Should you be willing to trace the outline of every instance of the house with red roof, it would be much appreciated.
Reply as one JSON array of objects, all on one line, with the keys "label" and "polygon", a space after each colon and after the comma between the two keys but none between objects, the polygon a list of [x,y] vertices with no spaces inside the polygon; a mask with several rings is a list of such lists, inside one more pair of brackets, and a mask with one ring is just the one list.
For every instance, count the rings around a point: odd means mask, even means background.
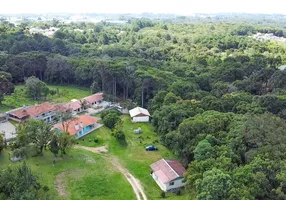
[{"label": "house with red roof", "polygon": [[70,101],[72,102],[67,103],[66,106],[68,108],[72,111],[73,115],[75,115],[84,111],[85,109],[83,106],[82,102],[80,100],[74,99],[72,100]]},{"label": "house with red roof", "polygon": [[183,180],[184,180],[184,174],[187,170],[176,160],[168,160],[162,159],[158,161],[150,165],[150,166],[152,170],[151,175],[161,189],[162,190],[166,192],[175,192],[177,191],[186,184]]},{"label": "house with red roof", "polygon": [[33,106],[24,106],[21,108],[20,108],[7,112],[9,119],[19,122],[23,122],[28,119],[31,118],[39,120],[41,119],[47,122],[47,123],[51,123],[55,114],[56,108],[55,106],[48,102],[44,102],[46,103],[38,104],[37,104]]},{"label": "house with red roof", "polygon": [[61,124],[61,123],[54,125],[56,132],[67,132],[71,135],[75,136],[77,139],[86,135],[95,130],[97,121],[101,120],[100,119],[100,118],[93,117],[88,115],[81,115],[76,118],[76,119],[68,121],[65,125]]},{"label": "house with red roof", "polygon": [[103,100],[103,93],[98,93],[94,94],[84,98],[82,99],[86,101],[87,105],[91,107],[102,102]]}]

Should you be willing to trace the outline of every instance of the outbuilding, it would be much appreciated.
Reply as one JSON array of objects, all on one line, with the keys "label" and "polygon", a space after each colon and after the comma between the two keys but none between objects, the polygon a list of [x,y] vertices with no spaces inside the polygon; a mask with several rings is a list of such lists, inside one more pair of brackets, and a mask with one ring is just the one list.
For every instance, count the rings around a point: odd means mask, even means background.
[{"label": "outbuilding", "polygon": [[129,111],[129,113],[132,119],[132,122],[149,122],[149,120],[150,114],[148,110],[140,107],[137,107]]},{"label": "outbuilding", "polygon": [[152,169],[151,174],[152,177],[156,182],[161,189],[162,190],[166,192],[175,192],[177,191],[186,184],[184,181],[184,174],[186,170],[185,169],[177,160],[168,160],[162,159],[150,165],[151,169]]}]

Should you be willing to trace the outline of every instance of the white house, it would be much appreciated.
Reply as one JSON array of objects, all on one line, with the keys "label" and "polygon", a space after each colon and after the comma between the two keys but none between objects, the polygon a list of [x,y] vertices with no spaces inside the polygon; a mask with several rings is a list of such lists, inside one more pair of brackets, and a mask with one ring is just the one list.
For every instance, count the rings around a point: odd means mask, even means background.
[{"label": "white house", "polygon": [[140,107],[137,107],[129,111],[129,113],[131,117],[133,122],[149,122],[149,119],[150,115],[148,110]]},{"label": "white house", "polygon": [[168,160],[162,159],[158,161],[150,165],[150,166],[152,170],[151,175],[156,182],[163,191],[168,192],[175,192],[177,191],[186,184],[183,180],[184,178],[184,174],[186,170],[178,161],[174,160]]}]

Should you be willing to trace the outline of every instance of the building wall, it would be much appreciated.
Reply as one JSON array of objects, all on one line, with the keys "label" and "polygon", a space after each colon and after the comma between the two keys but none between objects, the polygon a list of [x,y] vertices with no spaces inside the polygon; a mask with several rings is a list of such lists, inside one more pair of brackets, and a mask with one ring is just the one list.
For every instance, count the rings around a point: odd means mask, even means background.
[{"label": "building wall", "polygon": [[154,173],[151,174],[151,175],[157,184],[161,189],[161,190],[166,191],[168,190],[166,190],[167,188],[166,184],[162,183]]},{"label": "building wall", "polygon": [[94,125],[90,125],[85,127],[84,128],[75,134],[74,135],[77,139],[84,136],[88,134],[94,130]]},{"label": "building wall", "polygon": [[166,183],[164,185],[164,183],[159,180],[161,179],[157,179],[159,178],[153,173],[151,175],[156,182],[157,184],[161,189],[162,190],[166,192],[171,190],[174,189],[180,188],[184,186],[186,183],[181,182],[183,181],[183,178],[179,178],[173,181],[171,181],[175,183],[172,185],[169,184],[172,182]]},{"label": "building wall", "polygon": [[177,179],[173,181],[171,181],[175,183],[172,185],[170,185],[171,182],[166,184],[166,191],[168,191],[172,189],[183,187],[186,183],[182,182],[183,180],[183,178],[179,178]]},{"label": "building wall", "polygon": [[141,116],[137,117],[133,117],[132,121],[135,122],[149,122],[149,116]]},{"label": "building wall", "polygon": [[43,120],[47,122],[47,123],[51,123],[53,120],[53,118],[55,114],[55,112],[51,111],[52,112],[47,112],[41,115],[34,118],[34,119],[39,120]]}]

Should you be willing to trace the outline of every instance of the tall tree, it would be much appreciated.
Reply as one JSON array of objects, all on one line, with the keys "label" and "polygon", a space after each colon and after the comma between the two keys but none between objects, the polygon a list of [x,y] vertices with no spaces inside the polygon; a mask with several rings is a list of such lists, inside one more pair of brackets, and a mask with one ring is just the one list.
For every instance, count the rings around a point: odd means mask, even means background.
[{"label": "tall tree", "polygon": [[26,85],[26,90],[27,94],[35,100],[40,100],[42,96],[43,97],[46,97],[48,95],[49,91],[49,89],[45,83],[41,81],[37,78],[33,76],[27,79],[26,82],[25,87]]},{"label": "tall tree", "polygon": [[56,112],[55,118],[55,122],[56,121],[62,125],[64,132],[68,132],[69,126],[72,121],[76,119],[76,116],[73,115],[71,110],[69,109],[65,111],[62,111]]},{"label": "tall tree", "polygon": [[52,125],[48,124],[44,121],[43,120],[39,120],[30,119],[25,123],[26,124],[20,125],[19,129],[23,129],[23,133],[21,136],[20,134],[18,140],[25,138],[24,144],[29,145],[29,143],[30,143],[34,144],[37,150],[38,155],[42,155],[44,147],[48,144],[51,139],[54,132],[52,129]]}]

